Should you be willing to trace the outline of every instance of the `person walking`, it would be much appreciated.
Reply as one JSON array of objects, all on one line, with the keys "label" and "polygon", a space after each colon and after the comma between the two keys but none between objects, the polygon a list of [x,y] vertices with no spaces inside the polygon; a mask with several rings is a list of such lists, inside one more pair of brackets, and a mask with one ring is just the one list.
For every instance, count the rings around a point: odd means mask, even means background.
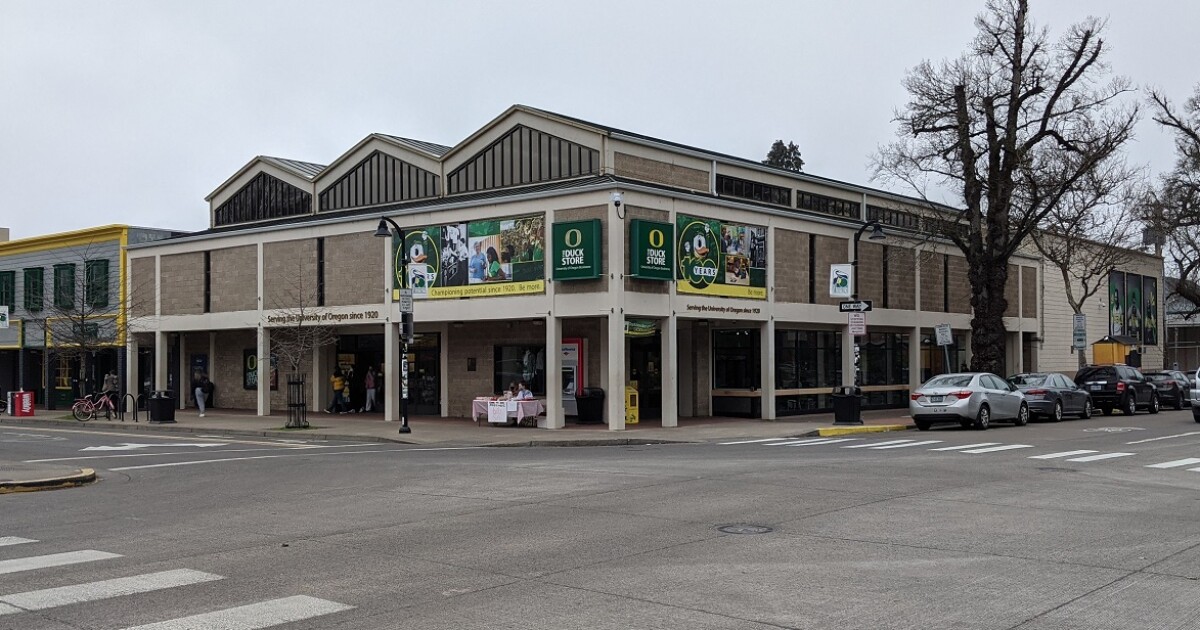
[{"label": "person walking", "polygon": [[330,382],[333,390],[333,397],[329,407],[325,409],[325,413],[344,413],[346,408],[344,394],[345,387],[347,382],[340,367],[337,367],[330,378]]},{"label": "person walking", "polygon": [[102,387],[102,394],[111,401],[115,410],[118,404],[118,396],[120,387],[116,369],[109,369],[109,372],[105,375]]},{"label": "person walking", "polygon": [[364,405],[360,411],[363,412],[376,411],[376,374],[373,366],[369,366],[364,377],[365,397]]},{"label": "person walking", "polygon": [[207,373],[200,372],[194,381],[193,386],[193,392],[196,404],[199,411],[199,417],[205,417],[205,406],[207,393],[211,387]]}]

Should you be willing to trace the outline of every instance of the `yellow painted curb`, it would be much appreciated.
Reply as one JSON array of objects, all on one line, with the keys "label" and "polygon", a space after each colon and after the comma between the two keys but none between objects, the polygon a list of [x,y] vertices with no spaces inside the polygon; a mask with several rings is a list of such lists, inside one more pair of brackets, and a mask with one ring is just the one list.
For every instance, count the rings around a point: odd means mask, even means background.
[{"label": "yellow painted curb", "polygon": [[818,435],[821,437],[829,437],[854,434],[899,431],[904,431],[909,429],[910,425],[896,424],[894,425],[866,425],[860,426],[838,427],[818,428]]},{"label": "yellow painted curb", "polygon": [[97,478],[95,470],[90,468],[81,468],[76,474],[57,478],[0,483],[0,494],[7,493],[42,491],[82,485],[94,482]]}]

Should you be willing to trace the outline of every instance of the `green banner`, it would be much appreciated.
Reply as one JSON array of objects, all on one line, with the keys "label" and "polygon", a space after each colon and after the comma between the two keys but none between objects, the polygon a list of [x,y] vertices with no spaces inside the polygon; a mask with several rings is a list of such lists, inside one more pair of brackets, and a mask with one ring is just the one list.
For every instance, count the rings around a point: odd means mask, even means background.
[{"label": "green banner", "polygon": [[1158,345],[1158,300],[1157,277],[1143,277],[1143,298],[1144,302],[1143,317],[1143,342],[1147,345]]},{"label": "green banner", "polygon": [[[544,215],[521,217],[439,225],[406,229],[402,249],[393,237],[393,299],[399,299],[399,290],[406,285],[412,289],[415,298],[452,298],[539,293],[544,292]],[[407,275],[403,272],[405,251],[408,255]]]},{"label": "green banner", "polygon": [[1125,334],[1141,342],[1142,338],[1142,310],[1143,306],[1141,293],[1142,281],[1141,275],[1126,274],[1126,281]]},{"label": "green banner", "polygon": [[678,246],[677,292],[704,295],[758,299],[767,299],[766,280],[767,248],[765,227],[725,223],[716,220],[677,215]]},{"label": "green banner", "polygon": [[589,220],[558,223],[552,224],[552,249],[553,271],[552,276],[554,280],[568,280],[595,279],[601,276],[602,238],[601,222],[598,218]]},{"label": "green banner", "polygon": [[670,224],[645,220],[633,219],[630,223],[630,240],[629,260],[631,276],[643,279],[671,281],[674,277],[673,270],[675,257],[673,228]]}]

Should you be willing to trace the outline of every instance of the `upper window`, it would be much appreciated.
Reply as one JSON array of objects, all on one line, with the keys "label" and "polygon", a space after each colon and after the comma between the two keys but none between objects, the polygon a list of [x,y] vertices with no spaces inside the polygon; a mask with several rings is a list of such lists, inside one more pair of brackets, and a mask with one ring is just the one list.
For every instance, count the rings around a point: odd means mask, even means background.
[{"label": "upper window", "polygon": [[85,303],[92,307],[107,307],[109,303],[109,261],[104,259],[86,261],[85,268]]},{"label": "upper window", "polygon": [[239,223],[275,219],[309,213],[311,209],[311,194],[288,183],[260,171],[252,180],[215,210],[213,219],[214,227]]},{"label": "upper window", "polygon": [[920,217],[915,214],[899,210],[885,208],[873,205],[867,205],[867,221],[877,221],[883,224],[898,228],[912,230],[920,230]]},{"label": "upper window", "polygon": [[0,273],[0,306],[7,306],[10,312],[15,308],[15,296],[16,292],[15,271],[4,271]]},{"label": "upper window", "polygon": [[797,207],[801,209],[844,217],[857,217],[860,206],[858,202],[835,198],[817,194],[797,191]]},{"label": "upper window", "polygon": [[43,310],[44,290],[44,269],[40,267],[36,268],[28,268],[24,269],[24,283],[23,304],[26,311],[33,312],[39,312]]},{"label": "upper window", "polygon": [[54,265],[54,304],[57,309],[73,309],[75,305],[75,292],[76,265],[68,263]]},{"label": "upper window", "polygon": [[791,189],[717,174],[716,181],[717,194],[786,206],[791,206]]}]

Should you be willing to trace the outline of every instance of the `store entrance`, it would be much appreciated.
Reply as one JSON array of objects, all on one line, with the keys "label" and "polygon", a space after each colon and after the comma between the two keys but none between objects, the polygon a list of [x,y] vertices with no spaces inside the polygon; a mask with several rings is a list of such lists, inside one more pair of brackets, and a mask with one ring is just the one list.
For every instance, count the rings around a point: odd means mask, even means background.
[{"label": "store entrance", "polygon": [[436,333],[419,333],[414,335],[414,342],[409,345],[410,415],[441,416],[440,388],[440,335]]},{"label": "store entrance", "polygon": [[662,384],[661,331],[655,330],[652,335],[629,338],[629,385],[637,389],[639,396],[639,420],[662,420]]}]

